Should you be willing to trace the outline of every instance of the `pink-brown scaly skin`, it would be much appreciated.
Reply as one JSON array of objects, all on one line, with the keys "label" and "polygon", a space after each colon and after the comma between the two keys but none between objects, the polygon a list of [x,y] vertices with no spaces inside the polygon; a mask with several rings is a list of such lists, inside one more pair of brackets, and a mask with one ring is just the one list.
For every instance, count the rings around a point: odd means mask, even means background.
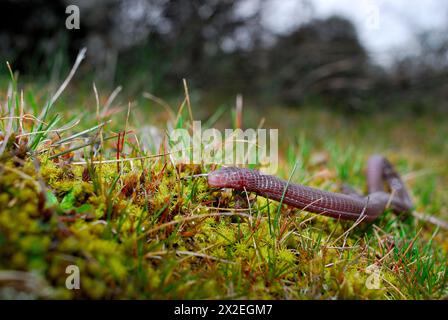
[{"label": "pink-brown scaly skin", "polygon": [[[284,192],[283,203],[311,212],[326,215],[338,219],[357,220],[361,215],[365,215],[365,220],[372,221],[382,214],[388,205],[396,214],[412,210],[412,203],[404,185],[399,176],[393,169],[392,165],[384,157],[375,155],[369,159],[367,171],[368,186],[370,194],[366,197],[351,193],[350,195],[329,192],[297,184],[289,183],[274,176],[266,175],[255,170],[233,167],[224,168],[211,172],[208,177],[208,182],[211,187],[226,188],[232,188],[238,190],[245,190],[276,201],[281,201]],[[384,191],[384,182],[387,182],[394,191],[392,195]]]}]

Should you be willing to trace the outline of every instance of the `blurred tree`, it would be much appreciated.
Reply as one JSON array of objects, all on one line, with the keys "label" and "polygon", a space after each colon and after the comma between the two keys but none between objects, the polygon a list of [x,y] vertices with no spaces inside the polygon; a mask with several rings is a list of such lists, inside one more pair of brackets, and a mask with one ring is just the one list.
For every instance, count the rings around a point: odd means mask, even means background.
[{"label": "blurred tree", "polygon": [[269,66],[265,71],[270,75],[276,97],[285,102],[295,104],[312,95],[322,95],[333,104],[343,104],[343,108],[359,108],[359,98],[372,86],[369,76],[370,61],[365,50],[358,40],[356,30],[351,22],[343,18],[334,16],[323,20],[314,20],[300,27],[289,35],[281,37],[268,53]]},{"label": "blurred tree", "polygon": [[[4,0],[0,2],[0,56],[3,64],[5,60],[10,61],[16,70],[26,71],[48,69],[50,61],[54,61],[54,56],[61,48],[61,42],[70,45],[77,45],[72,41],[67,41],[65,31],[65,6],[63,1],[51,1],[37,0],[33,1],[19,0]],[[80,34],[79,30],[72,33]]]},{"label": "blurred tree", "polygon": [[[218,87],[222,88],[228,86],[230,78],[237,79],[231,74],[242,71],[237,66],[242,54],[238,47],[233,50],[226,49],[226,43],[231,42],[235,43],[239,33],[248,30],[253,22],[257,17],[257,12],[250,16],[238,17],[236,10],[240,1],[228,0],[195,0],[189,1],[171,0],[163,2],[160,20],[157,30],[150,34],[146,49],[158,53],[158,55],[152,54],[152,58],[158,60],[157,66],[169,64],[166,68],[165,80],[178,86],[180,78],[187,78],[192,85],[206,89],[213,87]],[[256,35],[252,34],[248,41],[255,41]],[[234,83],[233,88],[238,84]]]},{"label": "blurred tree", "polygon": [[399,108],[419,114],[431,110],[431,112],[448,112],[448,42],[448,33],[443,30],[433,30],[416,33],[416,37],[418,48],[413,53],[397,58],[393,63],[389,71],[381,77],[377,79],[377,84],[376,91],[384,93],[378,97],[379,105],[383,108]]}]

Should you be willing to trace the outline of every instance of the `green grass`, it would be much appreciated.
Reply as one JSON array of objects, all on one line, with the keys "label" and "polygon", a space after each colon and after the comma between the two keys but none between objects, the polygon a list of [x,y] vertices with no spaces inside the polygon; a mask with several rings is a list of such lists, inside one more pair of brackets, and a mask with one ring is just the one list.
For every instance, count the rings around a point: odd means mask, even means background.
[{"label": "green grass", "polygon": [[[24,88],[23,101],[15,79],[12,74],[12,94],[5,100],[7,88],[1,88],[1,138],[8,141],[0,159],[0,298],[98,298],[289,299],[443,299],[448,297],[447,253],[448,249],[447,231],[413,216],[399,217],[389,211],[373,223],[358,225],[308,213],[253,195],[209,188],[204,177],[185,179],[181,177],[211,171],[211,166],[173,165],[163,148],[151,144],[149,151],[143,151],[137,138],[143,125],[155,125],[163,133],[169,126],[189,129],[190,124],[189,107],[186,100],[175,120],[150,100],[137,100],[127,117],[127,103],[111,115],[100,116],[108,96],[73,91],[52,104],[46,103],[47,97],[42,91]],[[241,116],[246,127],[257,127],[262,117],[266,118],[265,127],[280,128],[280,166],[278,174],[285,179],[336,192],[346,183],[365,193],[364,169],[367,157],[372,153],[381,153],[387,156],[404,176],[413,196],[417,212],[448,221],[448,169],[445,164],[448,159],[447,127],[442,118],[387,115],[349,117],[326,111],[275,107],[268,109],[246,108]],[[201,119],[209,126],[225,127],[237,121],[221,109]],[[79,290],[66,290],[66,267],[73,264],[80,268],[81,286]],[[366,282],[372,274],[372,269],[379,270],[380,284],[377,289],[368,289]],[[199,106],[193,106],[193,115],[200,113]],[[112,161],[118,159],[138,158],[132,161]]]}]

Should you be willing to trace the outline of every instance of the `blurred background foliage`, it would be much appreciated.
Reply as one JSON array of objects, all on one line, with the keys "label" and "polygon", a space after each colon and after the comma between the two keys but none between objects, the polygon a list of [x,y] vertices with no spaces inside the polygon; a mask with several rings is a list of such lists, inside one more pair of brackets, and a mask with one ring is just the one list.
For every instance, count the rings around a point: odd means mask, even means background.
[{"label": "blurred background foliage", "polygon": [[[10,61],[14,69],[20,72],[22,78],[55,82],[59,81],[69,68],[80,48],[84,46],[88,47],[88,56],[81,72],[100,85],[111,88],[123,84],[130,95],[148,91],[159,96],[182,94],[182,79],[186,77],[191,91],[214,100],[234,98],[236,94],[242,93],[246,101],[263,106],[279,104],[297,107],[306,104],[326,105],[347,113],[388,111],[393,110],[418,114],[426,112],[447,114],[448,110],[448,36],[446,30],[417,30],[418,47],[413,53],[396,56],[387,66],[378,64],[360,40],[354,24],[343,16],[317,17],[312,14],[313,0],[298,0],[309,14],[305,17],[296,17],[299,22],[284,32],[278,32],[262,23],[262,15],[269,11],[268,1],[262,0],[194,0],[190,1],[170,0],[58,0],[50,1],[2,0],[0,4],[0,56],[2,76],[7,76],[5,61]],[[79,5],[81,26],[79,30],[65,29],[66,7],[70,4]]]}]

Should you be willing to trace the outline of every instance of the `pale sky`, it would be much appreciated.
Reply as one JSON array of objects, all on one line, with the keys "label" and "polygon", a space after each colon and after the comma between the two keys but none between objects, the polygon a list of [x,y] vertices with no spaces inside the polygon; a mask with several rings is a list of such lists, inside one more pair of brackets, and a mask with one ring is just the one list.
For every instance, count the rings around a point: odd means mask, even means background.
[{"label": "pale sky", "polygon": [[393,53],[411,52],[415,47],[415,32],[421,30],[448,28],[448,1],[444,0],[310,0],[313,9],[301,6],[302,1],[294,0],[270,0],[264,12],[263,19],[266,24],[279,31],[286,31],[293,26],[302,23],[311,15],[323,18],[334,14],[338,14],[348,17],[355,23],[361,40],[368,50],[372,52],[376,60],[381,63],[387,63]]}]

